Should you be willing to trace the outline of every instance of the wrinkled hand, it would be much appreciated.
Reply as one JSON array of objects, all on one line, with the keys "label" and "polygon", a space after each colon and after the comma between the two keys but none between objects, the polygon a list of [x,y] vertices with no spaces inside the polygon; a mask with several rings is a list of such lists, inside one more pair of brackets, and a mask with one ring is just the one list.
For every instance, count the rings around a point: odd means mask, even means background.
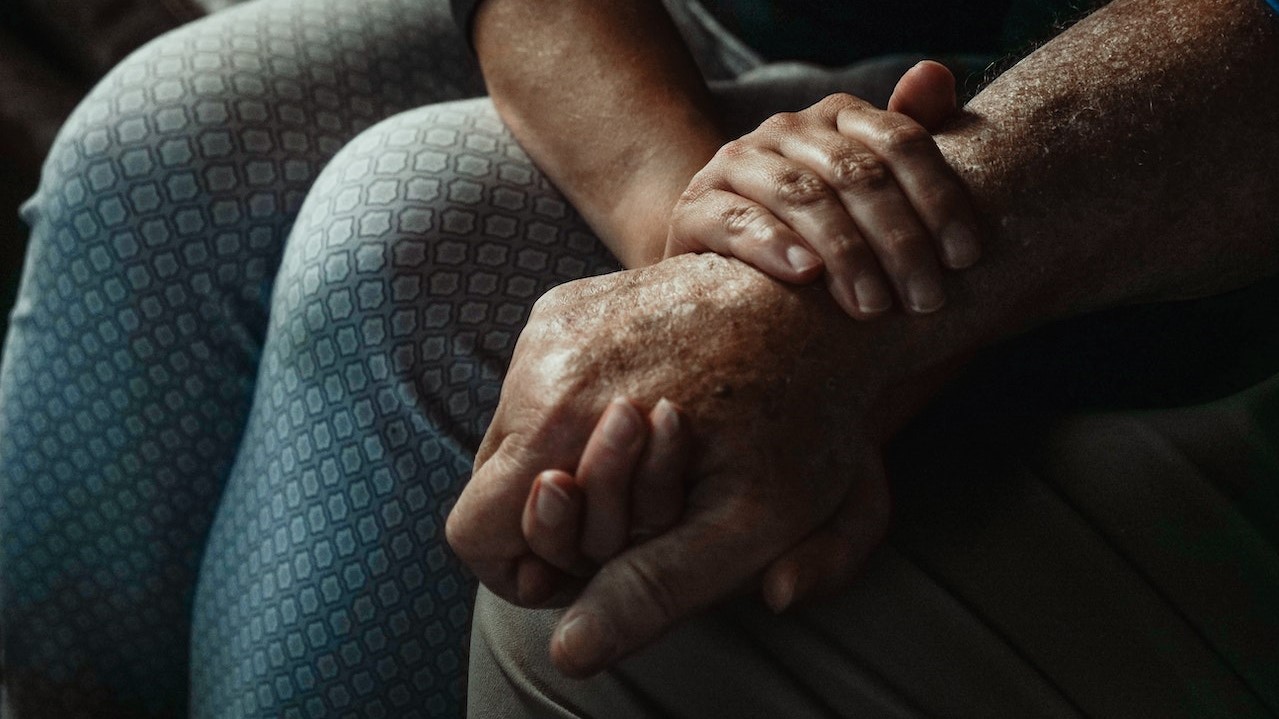
[{"label": "wrinkled hand", "polygon": [[935,312],[946,302],[940,280],[941,264],[956,270],[974,264],[980,252],[975,216],[965,188],[940,153],[930,134],[958,112],[954,76],[940,63],[923,62],[908,71],[899,82],[886,112],[849,94],[832,95],[802,112],[776,114],[754,131],[725,145],[693,179],[673,210],[665,256],[706,251],[736,257],[783,281],[802,283],[815,279],[825,267],[825,281],[835,299],[851,317],[866,319],[890,309],[895,295],[913,313]]},{"label": "wrinkled hand", "polygon": [[573,474],[598,418],[614,397],[625,396],[648,408],[667,397],[686,411],[696,452],[691,461],[691,485],[683,518],[673,529],[607,561],[570,606],[552,640],[551,658],[565,674],[588,675],[657,638],[675,622],[742,589],[762,573],[769,603],[778,609],[819,583],[846,580],[880,539],[887,524],[888,498],[878,447],[882,427],[866,416],[879,382],[875,364],[848,353],[831,330],[850,321],[818,289],[786,287],[733,260],[705,255],[674,258],[649,268],[575,282],[555,289],[538,302],[516,349],[497,413],[478,454],[475,473],[448,521],[449,541],[485,584],[503,598],[526,605],[539,603],[520,576],[531,553],[520,523],[534,477],[547,468]]}]

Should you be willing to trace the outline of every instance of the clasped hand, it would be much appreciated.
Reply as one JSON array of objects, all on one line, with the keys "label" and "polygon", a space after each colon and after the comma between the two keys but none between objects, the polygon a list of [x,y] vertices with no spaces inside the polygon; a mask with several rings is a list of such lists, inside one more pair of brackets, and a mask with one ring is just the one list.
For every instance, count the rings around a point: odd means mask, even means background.
[{"label": "clasped hand", "polygon": [[[695,177],[673,212],[665,262],[651,268],[574,282],[552,291],[537,303],[516,349],[495,419],[477,455],[475,473],[448,522],[449,541],[488,588],[522,606],[569,606],[552,640],[551,659],[568,675],[588,675],[651,641],[679,620],[734,593],[761,585],[766,602],[777,612],[816,589],[841,585],[854,573],[885,532],[890,504],[878,448],[892,422],[867,417],[877,386],[875,369],[834,340],[853,318],[866,319],[889,309],[895,295],[911,312],[926,313],[941,307],[940,264],[959,269],[975,261],[979,252],[968,197],[927,133],[955,111],[953,78],[926,64],[904,77],[892,101],[900,112],[882,112],[849,95],[835,95],[802,112],[777,116],[749,135],[728,145]],[[707,250],[746,261],[773,278],[728,259],[677,255]],[[798,287],[822,275],[838,310],[818,288]]]},{"label": "clasped hand", "polygon": [[900,78],[885,112],[850,94],[834,94],[800,112],[775,114],[754,131],[728,143],[694,177],[672,211],[665,256],[706,251],[738,258],[782,281],[804,284],[822,276],[835,301],[851,316],[865,320],[891,309],[895,300],[912,314],[936,312],[945,302],[940,272],[972,266],[981,254],[976,221],[966,189],[940,153],[931,135],[958,112],[954,77],[942,64],[922,61]]},{"label": "clasped hand", "polygon": [[[842,350],[835,337],[852,323],[820,289],[785,286],[734,260],[711,255],[686,255],[640,270],[581,280],[554,289],[538,302],[518,343],[495,418],[478,452],[475,472],[448,521],[448,540],[486,586],[507,600],[530,607],[573,599],[554,637],[550,653],[558,668],[571,675],[588,675],[655,639],[678,620],[771,576],[793,595],[848,576],[880,538],[887,524],[888,502],[875,432],[865,416],[878,372]],[[673,527],[619,552],[588,577],[575,566],[555,566],[533,551],[524,528],[525,512],[536,477],[548,469],[576,476],[598,420],[619,395],[644,408],[657,408],[663,399],[684,411],[691,452],[686,455],[687,497]],[[614,511],[628,519],[632,475],[625,474]],[[832,379],[856,376],[854,384]]]}]

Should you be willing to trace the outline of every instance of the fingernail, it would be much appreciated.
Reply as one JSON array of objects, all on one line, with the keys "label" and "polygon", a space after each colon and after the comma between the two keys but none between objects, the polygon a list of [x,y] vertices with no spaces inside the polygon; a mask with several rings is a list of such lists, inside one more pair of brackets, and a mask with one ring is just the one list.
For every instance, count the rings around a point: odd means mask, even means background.
[{"label": "fingernail", "polygon": [[673,438],[678,434],[680,426],[680,419],[673,403],[662,397],[654,407],[654,432],[666,438]]},{"label": "fingernail", "polygon": [[764,597],[766,605],[776,614],[782,613],[793,601],[798,578],[798,568],[792,565],[787,567],[779,573],[764,587]]},{"label": "fingernail", "polygon": [[792,245],[786,249],[786,260],[792,270],[798,274],[804,274],[818,267],[822,262],[820,258],[804,247],[797,245]]},{"label": "fingernail", "polygon": [[568,516],[570,500],[563,490],[550,481],[540,480],[537,495],[535,502],[535,510],[538,521],[548,528],[555,528],[561,525]]},{"label": "fingernail", "polygon": [[879,277],[874,274],[867,273],[855,278],[853,288],[858,307],[865,313],[876,313],[886,311],[892,304],[891,293],[886,285]]},{"label": "fingernail", "polygon": [[584,673],[596,672],[615,653],[615,640],[607,624],[599,620],[594,614],[582,611],[561,626],[558,633],[558,641],[566,657],[572,666]]},{"label": "fingernail", "polygon": [[930,313],[939,309],[944,305],[945,301],[941,288],[931,276],[921,273],[910,277],[907,281],[907,300],[914,311],[921,313]]},{"label": "fingernail", "polygon": [[945,262],[951,269],[961,269],[969,267],[976,263],[980,256],[981,251],[980,244],[975,234],[966,226],[957,223],[949,225],[941,234],[941,240]]},{"label": "fingernail", "polygon": [[606,410],[606,416],[602,430],[604,439],[611,445],[619,449],[629,447],[639,437],[640,427],[635,417],[635,413],[625,398],[616,398]]}]

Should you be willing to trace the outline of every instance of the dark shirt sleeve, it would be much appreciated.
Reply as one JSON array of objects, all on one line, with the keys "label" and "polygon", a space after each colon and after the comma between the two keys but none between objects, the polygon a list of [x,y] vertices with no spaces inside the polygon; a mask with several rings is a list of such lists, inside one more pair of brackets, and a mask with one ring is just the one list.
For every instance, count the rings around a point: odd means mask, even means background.
[{"label": "dark shirt sleeve", "polygon": [[473,42],[471,30],[474,14],[481,0],[450,0],[451,8],[454,19],[463,36],[468,44],[473,46]]}]

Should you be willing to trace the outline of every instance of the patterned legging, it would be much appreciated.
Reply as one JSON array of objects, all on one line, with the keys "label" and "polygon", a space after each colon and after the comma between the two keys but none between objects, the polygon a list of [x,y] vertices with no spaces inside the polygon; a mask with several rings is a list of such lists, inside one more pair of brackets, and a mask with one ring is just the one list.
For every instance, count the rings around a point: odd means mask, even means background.
[{"label": "patterned legging", "polygon": [[0,540],[6,682],[14,717],[180,716],[189,702],[196,717],[456,716],[463,696],[471,584],[441,542],[443,522],[496,400],[503,368],[531,302],[554,283],[612,268],[615,263],[515,145],[485,100],[431,105],[482,93],[482,84],[443,4],[400,0],[264,0],[221,13],[152,44],[113,72],[71,118],[48,162],[39,193],[26,208],[32,243],[0,378]]},{"label": "patterned legging", "polygon": [[[616,268],[615,261],[518,148],[483,98],[481,79],[441,0],[259,0],[212,16],[152,43],[115,69],[70,118],[48,160],[39,192],[24,209],[33,237],[0,373],[0,570],[5,686],[11,717],[234,717],[397,717],[458,715],[462,703],[472,584],[442,543],[443,522],[494,407],[506,362],[532,301],[555,283]],[[727,107],[757,107],[756,96],[793,106],[848,78],[821,76],[808,85],[769,69],[755,86],[743,81],[719,90]],[[745,53],[691,37],[703,65],[727,77],[751,63]],[[896,65],[867,67],[863,86],[895,76]]]}]

